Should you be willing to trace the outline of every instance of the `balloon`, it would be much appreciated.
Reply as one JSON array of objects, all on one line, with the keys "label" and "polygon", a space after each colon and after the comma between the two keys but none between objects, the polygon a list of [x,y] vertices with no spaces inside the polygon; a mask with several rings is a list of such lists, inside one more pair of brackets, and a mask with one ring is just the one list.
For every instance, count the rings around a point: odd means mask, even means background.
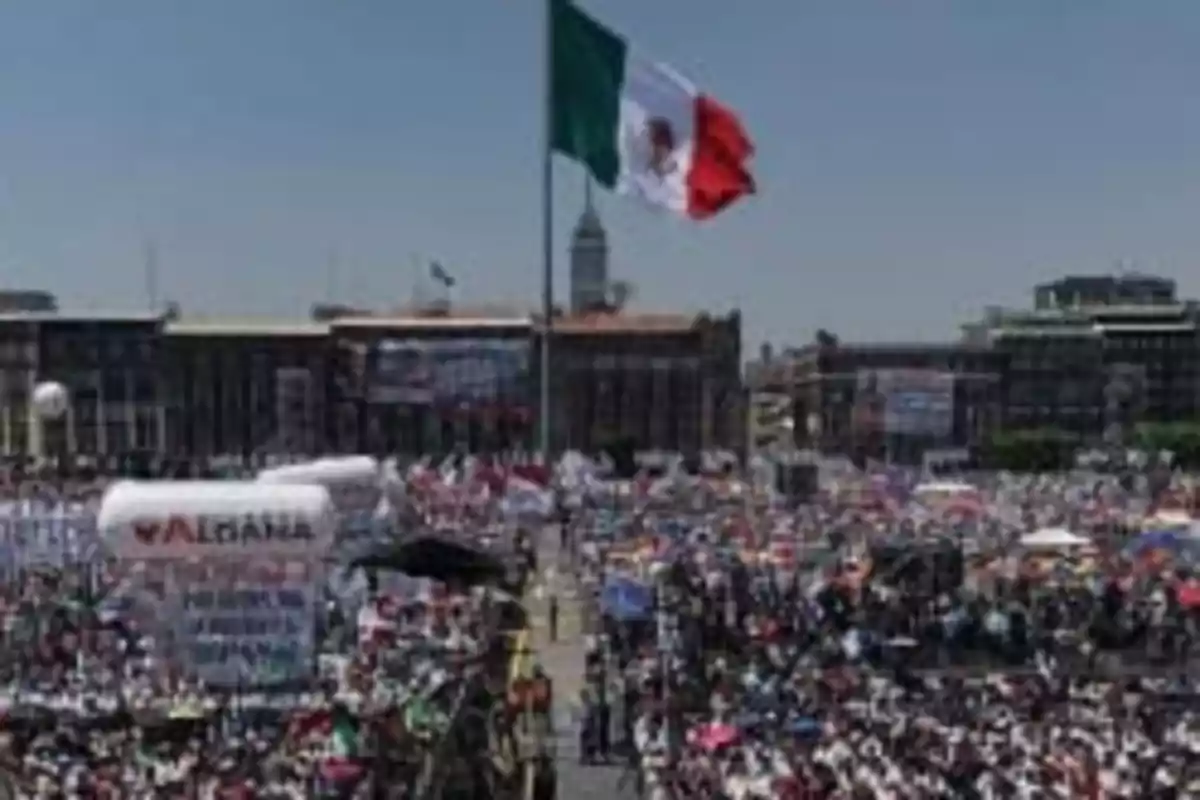
[{"label": "balloon", "polygon": [[66,413],[69,402],[68,390],[60,383],[52,381],[46,381],[38,384],[34,389],[32,396],[33,408],[41,419],[58,419]]}]

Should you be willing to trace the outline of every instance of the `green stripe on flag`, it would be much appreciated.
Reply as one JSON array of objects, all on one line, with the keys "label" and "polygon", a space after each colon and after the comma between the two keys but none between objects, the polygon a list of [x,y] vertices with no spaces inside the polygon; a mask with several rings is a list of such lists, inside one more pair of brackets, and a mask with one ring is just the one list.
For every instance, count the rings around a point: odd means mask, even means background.
[{"label": "green stripe on flag", "polygon": [[624,84],[627,49],[625,41],[565,0],[551,0],[552,50],[552,73],[551,144],[553,149],[584,164],[598,183],[610,189],[615,188],[620,167],[620,157],[617,138],[620,118],[620,98]]}]

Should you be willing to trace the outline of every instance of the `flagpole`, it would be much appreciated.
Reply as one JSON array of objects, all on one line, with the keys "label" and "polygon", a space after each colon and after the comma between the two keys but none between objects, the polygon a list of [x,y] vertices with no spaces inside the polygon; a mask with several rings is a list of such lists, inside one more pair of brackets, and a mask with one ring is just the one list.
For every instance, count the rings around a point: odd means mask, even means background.
[{"label": "flagpole", "polygon": [[552,161],[553,45],[552,4],[557,0],[544,0],[544,59],[543,70],[544,88],[543,111],[542,194],[542,254],[543,264],[542,287],[542,332],[540,341],[539,412],[539,448],[545,464],[549,464],[551,451],[551,399],[550,380],[551,338],[553,327],[553,301],[554,297],[553,272],[553,215],[552,210],[553,176]]}]

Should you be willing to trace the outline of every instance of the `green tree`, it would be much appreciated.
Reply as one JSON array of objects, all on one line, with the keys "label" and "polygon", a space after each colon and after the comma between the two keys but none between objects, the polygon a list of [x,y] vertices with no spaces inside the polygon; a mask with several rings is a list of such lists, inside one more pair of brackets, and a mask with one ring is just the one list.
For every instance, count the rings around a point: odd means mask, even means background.
[{"label": "green tree", "polygon": [[1173,463],[1184,468],[1192,468],[1200,465],[1200,424],[1189,422],[1176,422],[1174,423],[1143,423],[1136,426],[1132,442],[1133,446],[1153,456],[1162,451],[1170,451],[1173,455]]},{"label": "green tree", "polygon": [[1069,468],[1073,462],[1074,454],[1081,442],[1078,436],[1070,432],[1053,428],[1027,430],[999,431],[990,436],[983,445],[980,452],[980,461],[989,468],[1021,472],[1055,471]]}]

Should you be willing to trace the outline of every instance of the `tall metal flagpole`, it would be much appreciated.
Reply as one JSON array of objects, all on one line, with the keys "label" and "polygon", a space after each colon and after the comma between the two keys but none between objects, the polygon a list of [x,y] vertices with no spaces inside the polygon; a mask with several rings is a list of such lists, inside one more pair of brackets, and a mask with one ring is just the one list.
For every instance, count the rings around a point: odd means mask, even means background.
[{"label": "tall metal flagpole", "polygon": [[552,17],[554,0],[544,0],[544,82],[543,115],[544,135],[542,159],[542,251],[543,265],[542,288],[542,332],[540,345],[539,408],[539,449],[545,464],[549,463],[551,451],[551,339],[553,328],[554,279],[553,270],[553,222],[552,205],[553,183],[552,154],[553,139],[552,122],[553,88],[553,30]]}]

